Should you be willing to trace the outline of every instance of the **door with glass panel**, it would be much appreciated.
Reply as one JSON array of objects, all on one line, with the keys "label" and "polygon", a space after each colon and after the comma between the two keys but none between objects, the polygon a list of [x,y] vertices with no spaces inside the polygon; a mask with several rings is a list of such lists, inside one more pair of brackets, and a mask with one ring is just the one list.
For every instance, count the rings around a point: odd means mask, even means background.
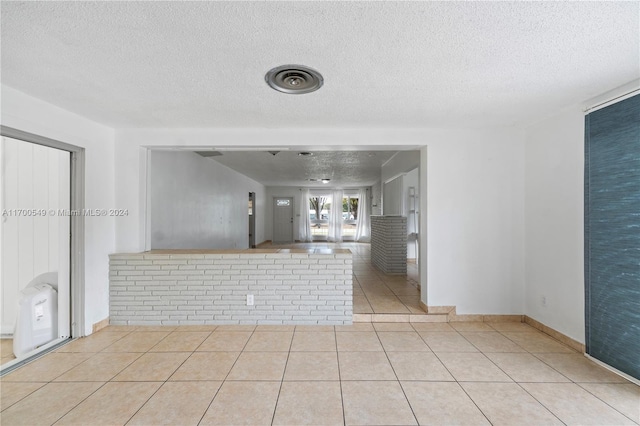
[{"label": "door with glass panel", "polygon": [[293,211],[293,197],[274,197],[273,202],[273,236],[272,241],[279,244],[286,243],[293,243],[293,220],[294,216]]}]

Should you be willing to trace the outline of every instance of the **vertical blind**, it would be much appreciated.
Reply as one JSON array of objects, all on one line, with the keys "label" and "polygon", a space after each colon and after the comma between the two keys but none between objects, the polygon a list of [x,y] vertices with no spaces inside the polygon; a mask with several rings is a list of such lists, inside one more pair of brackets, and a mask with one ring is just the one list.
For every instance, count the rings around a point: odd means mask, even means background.
[{"label": "vertical blind", "polygon": [[633,377],[640,379],[640,94],[586,115],[585,124],[585,280],[586,352],[591,356]]}]

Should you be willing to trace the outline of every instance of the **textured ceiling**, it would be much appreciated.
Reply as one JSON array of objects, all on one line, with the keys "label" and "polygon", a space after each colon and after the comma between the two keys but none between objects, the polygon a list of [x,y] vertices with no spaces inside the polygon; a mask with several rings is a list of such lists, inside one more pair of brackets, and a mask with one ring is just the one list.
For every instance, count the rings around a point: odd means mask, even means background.
[{"label": "textured ceiling", "polygon": [[[274,155],[266,151],[223,151],[221,156],[211,157],[210,161],[216,161],[253,179],[267,186],[331,187],[352,188],[371,185],[380,180],[380,171],[381,165],[394,155],[396,151],[344,151],[338,152],[314,151],[311,156],[301,156],[297,154],[301,151],[279,151]],[[331,179],[327,185],[320,182],[310,182],[309,179],[324,179]]]},{"label": "textured ceiling", "polygon": [[[639,56],[639,2],[179,2],[89,2],[77,1],[2,2],[1,16],[2,83],[112,127],[314,127],[466,127],[522,125],[532,123],[567,106],[578,103],[640,77]],[[287,63],[302,64],[321,71],[326,84],[317,92],[304,95],[285,95],[268,88],[263,75],[273,67]]]}]

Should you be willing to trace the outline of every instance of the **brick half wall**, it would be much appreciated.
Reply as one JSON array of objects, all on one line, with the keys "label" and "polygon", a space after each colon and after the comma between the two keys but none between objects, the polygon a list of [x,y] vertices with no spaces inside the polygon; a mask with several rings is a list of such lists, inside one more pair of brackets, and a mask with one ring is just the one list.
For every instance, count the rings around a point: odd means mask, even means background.
[{"label": "brick half wall", "polygon": [[[352,277],[352,256],[349,250],[326,250],[322,253],[282,253],[276,250],[272,253],[252,253],[248,250],[237,253],[212,252],[208,253],[160,253],[110,254],[110,325],[204,325],[227,324],[303,324],[336,325],[351,324],[353,316]],[[247,306],[247,295],[254,295],[254,305]]]}]

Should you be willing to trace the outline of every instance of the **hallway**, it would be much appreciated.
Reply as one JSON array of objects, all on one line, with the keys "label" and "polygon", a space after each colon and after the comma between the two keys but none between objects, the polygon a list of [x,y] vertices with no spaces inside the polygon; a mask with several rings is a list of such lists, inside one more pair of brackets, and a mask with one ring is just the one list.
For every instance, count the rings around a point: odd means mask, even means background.
[{"label": "hallway", "polygon": [[389,275],[385,274],[371,264],[370,249],[370,244],[366,243],[345,242],[339,243],[315,242],[314,243],[276,244],[263,244],[259,248],[300,249],[320,249],[324,248],[333,249],[349,249],[353,256],[353,314],[426,314],[420,306],[419,271],[417,264],[413,261],[407,262],[407,276]]}]

